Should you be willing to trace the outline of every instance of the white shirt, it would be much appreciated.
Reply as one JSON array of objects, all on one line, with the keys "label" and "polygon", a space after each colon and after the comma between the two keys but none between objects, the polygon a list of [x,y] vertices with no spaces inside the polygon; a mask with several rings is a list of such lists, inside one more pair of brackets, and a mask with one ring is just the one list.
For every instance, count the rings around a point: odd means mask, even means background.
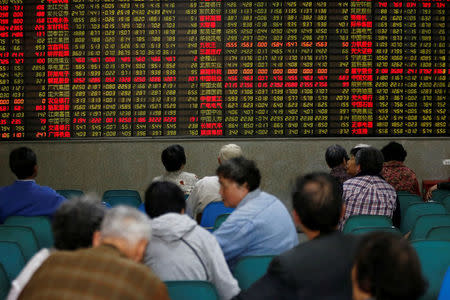
[{"label": "white shirt", "polygon": [[220,184],[217,176],[206,176],[197,182],[194,187],[187,200],[186,207],[186,213],[190,216],[195,219],[198,214],[202,212],[207,205],[212,202],[217,202],[222,201],[222,197],[219,192],[220,188]]},{"label": "white shirt", "polygon": [[194,186],[198,180],[198,178],[195,174],[178,170],[180,171],[171,172],[167,172],[164,174],[160,176],[154,178],[152,182],[159,181],[167,181],[172,182],[176,184],[181,188],[185,195],[189,195],[194,187]]}]

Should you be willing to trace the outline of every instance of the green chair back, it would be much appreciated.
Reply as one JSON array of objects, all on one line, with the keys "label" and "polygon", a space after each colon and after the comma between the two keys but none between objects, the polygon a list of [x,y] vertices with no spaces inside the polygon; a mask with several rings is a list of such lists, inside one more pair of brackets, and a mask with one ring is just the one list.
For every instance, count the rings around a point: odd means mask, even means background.
[{"label": "green chair back", "polygon": [[0,299],[6,299],[7,296],[11,286],[10,281],[6,272],[2,264],[0,264]]},{"label": "green chair back", "polygon": [[39,249],[37,239],[34,233],[31,228],[20,226],[0,225],[0,240],[3,241],[15,242],[21,247],[25,260],[28,261]]},{"label": "green chair back", "polygon": [[227,214],[222,214],[217,217],[215,221],[213,231],[217,229],[221,226],[223,222],[225,222],[228,217],[229,217],[230,213],[225,213]]},{"label": "green chair back", "polygon": [[405,234],[412,230],[417,220],[420,216],[434,214],[446,214],[446,210],[442,204],[434,202],[429,202],[425,203],[412,204],[408,207],[404,217],[401,221],[400,227],[400,231]]},{"label": "green chair back", "polygon": [[402,220],[404,218],[408,207],[413,204],[424,203],[420,197],[419,196],[408,193],[409,194],[404,194],[400,193],[400,195],[397,191],[397,195],[399,202],[400,206],[400,210],[401,218]]},{"label": "green chair back", "polygon": [[83,191],[75,189],[59,189],[61,190],[56,190],[56,192],[63,196],[67,199],[74,197],[78,197],[83,195],[84,194]]},{"label": "green chair back", "polygon": [[426,239],[428,232],[432,229],[436,227],[443,226],[450,226],[450,214],[440,214],[438,215],[427,215],[421,216],[417,219],[409,237],[409,240],[415,240]]},{"label": "green chair back", "polygon": [[353,229],[353,230],[349,233],[358,235],[361,234],[365,234],[371,232],[377,231],[388,232],[395,234],[401,235],[401,234],[400,230],[393,226],[391,227],[362,227]]},{"label": "green chair back", "polygon": [[438,226],[440,227],[435,227],[433,228],[427,233],[426,238],[428,240],[441,240],[450,241],[450,226]]},{"label": "green chair back", "polygon": [[105,191],[103,195],[103,199],[106,198],[110,197],[125,196],[133,197],[137,198],[141,203],[142,201],[139,192],[135,190],[125,189],[116,189],[114,190],[109,190]]},{"label": "green chair back", "polygon": [[6,272],[8,278],[10,282],[16,278],[22,269],[25,265],[25,258],[23,254],[22,250],[19,244],[15,242],[5,241],[0,241],[0,263],[3,267]]},{"label": "green chair back", "polygon": [[103,202],[107,203],[108,204],[112,207],[119,205],[124,205],[133,207],[137,209],[138,209],[142,202],[140,201],[140,197],[138,198],[135,196],[109,196],[103,198]]},{"label": "green chair back", "polygon": [[416,241],[412,242],[412,246],[415,248],[421,264],[422,272],[428,283],[428,288],[424,296],[419,300],[436,300],[438,297],[444,276],[450,264],[450,241],[444,241],[424,240],[422,241]]},{"label": "green chair back", "polygon": [[263,256],[247,256],[240,259],[235,266],[233,271],[233,275],[238,282],[239,286],[241,290],[245,290],[249,288],[252,284],[262,277],[267,271],[269,265],[272,260],[275,256],[271,255],[267,255]]},{"label": "green chair back", "polygon": [[175,300],[218,300],[219,298],[216,289],[210,282],[204,281],[165,281],[166,286],[167,286],[170,299]]},{"label": "green chair back", "polygon": [[432,195],[431,200],[438,202],[440,202],[445,198],[450,195],[450,190],[441,189],[437,189],[432,192]]},{"label": "green chair back", "polygon": [[375,215],[353,215],[348,218],[348,219],[345,224],[343,229],[343,233],[349,233],[353,231],[353,229],[357,228],[366,227],[388,227],[388,228],[392,227],[392,221],[389,217],[385,216]]},{"label": "green chair back", "polygon": [[47,217],[41,216],[11,216],[6,219],[4,223],[5,225],[22,226],[31,228],[36,236],[38,242],[39,248],[49,248],[53,247],[54,243],[53,235],[50,221]]},{"label": "green chair back", "polygon": [[443,206],[444,206],[448,213],[449,212],[450,214],[450,195],[446,196],[444,199],[443,198],[441,202]]}]

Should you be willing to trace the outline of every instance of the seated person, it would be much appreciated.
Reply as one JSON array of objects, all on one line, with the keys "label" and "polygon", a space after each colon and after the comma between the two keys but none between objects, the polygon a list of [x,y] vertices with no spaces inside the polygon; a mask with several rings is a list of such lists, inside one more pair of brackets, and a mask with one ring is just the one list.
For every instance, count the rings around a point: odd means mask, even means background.
[{"label": "seated person", "polygon": [[79,248],[87,248],[92,246],[93,233],[99,229],[106,210],[99,200],[101,199],[96,199],[91,196],[84,196],[80,198],[73,198],[63,203],[56,211],[52,220],[52,229],[54,240],[54,249],[42,249],[32,257],[16,279],[12,283],[11,288],[7,300],[14,300],[18,298],[22,290],[34,273],[48,257],[53,250],[75,250]]},{"label": "seated person", "polygon": [[395,189],[380,176],[383,165],[383,156],[380,151],[372,147],[361,148],[356,154],[355,159],[355,167],[357,171],[356,176],[344,182],[343,187],[343,197],[346,208],[344,216],[341,221],[340,226],[341,230],[348,218],[353,215],[383,215],[392,218],[397,206],[397,195]]},{"label": "seated person", "polygon": [[384,162],[383,169],[381,173],[382,177],[390,184],[394,187],[396,191],[406,191],[420,196],[420,191],[419,186],[416,175],[411,169],[404,165],[404,161],[407,155],[407,153],[401,144],[395,142],[391,142],[383,147],[381,151],[384,157]]},{"label": "seated person", "polygon": [[174,183],[178,185],[182,190],[185,195],[189,195],[198,180],[198,178],[195,174],[187,172],[182,171],[186,163],[186,158],[184,148],[180,145],[172,145],[163,150],[161,157],[162,162],[166,170],[166,173],[153,179],[153,182],[158,181],[169,181]]},{"label": "seated person", "polygon": [[339,220],[344,210],[340,185],[333,177],[324,173],[314,173],[298,178],[292,198],[294,208],[293,213],[295,222],[306,235],[309,241],[301,244],[273,259],[265,275],[247,290],[240,293],[235,299],[240,300],[259,299],[257,300],[274,299],[343,300],[351,299],[352,289],[350,277],[353,260],[358,241],[354,236],[341,234],[337,229]]},{"label": "seated person", "polygon": [[183,193],[173,182],[155,182],[150,185],[145,194],[145,208],[147,213],[152,219],[152,240],[147,248],[144,258],[144,262],[163,281],[178,280],[202,280],[211,282],[216,288],[221,299],[229,299],[240,291],[237,281],[233,277],[227,265],[221,249],[213,235],[201,227],[192,219],[184,214],[185,206],[185,201]]},{"label": "seated person", "polygon": [[149,268],[139,263],[142,259],[151,234],[151,223],[147,216],[141,213],[134,208],[127,206],[116,206],[107,211],[100,227],[100,231],[94,232],[92,243],[93,247],[69,251],[54,251],[35,273],[21,293],[20,299],[72,300],[87,299],[105,300],[114,299],[140,300],[145,299],[156,299],[165,300],[169,298],[166,286]]},{"label": "seated person", "polygon": [[330,174],[338,180],[342,184],[343,182],[351,177],[346,170],[347,162],[349,158],[346,151],[342,146],[336,144],[328,147],[325,154],[325,157],[327,164],[331,170]]},{"label": "seated person", "polygon": [[422,275],[420,262],[414,248],[410,245],[408,241],[394,234],[383,232],[375,232],[364,236],[358,248],[352,272],[353,294],[353,300],[360,300],[378,299],[389,300],[417,300],[425,293],[427,285]]},{"label": "seated person", "polygon": [[428,200],[432,199],[432,194],[436,189],[441,190],[450,190],[450,182],[443,182],[436,184],[429,188],[426,194],[426,200]]},{"label": "seated person", "polygon": [[350,156],[348,160],[347,161],[346,169],[348,174],[350,178],[356,176],[359,171],[358,170],[355,163],[355,157],[357,153],[358,152],[363,148],[371,147],[369,145],[365,144],[358,144],[350,150]]},{"label": "seated person", "polygon": [[228,264],[232,268],[241,257],[252,255],[277,255],[292,248],[298,244],[297,232],[291,217],[283,203],[276,197],[259,189],[261,177],[260,172],[255,163],[242,157],[238,157],[227,161],[219,166],[216,172],[219,178],[220,190],[225,206],[236,208],[227,219],[214,233],[223,251]]},{"label": "seated person", "polygon": [[35,154],[30,148],[22,147],[14,150],[10,153],[9,162],[11,171],[16,175],[17,179],[12,185],[0,188],[0,223],[3,223],[8,216],[44,216],[51,217],[55,211],[65,199],[65,198],[49,187],[37,185],[34,179],[38,173],[37,159]]},{"label": "seated person", "polygon": [[[200,222],[202,213],[204,209],[209,203],[222,201],[222,198],[219,192],[220,186],[217,176],[205,176],[196,183],[187,201],[186,212],[187,214],[195,219]],[[242,152],[241,148],[237,145],[233,144],[227,144],[222,147],[219,152],[218,157],[218,161],[219,165],[228,160],[232,158],[242,156]]]}]

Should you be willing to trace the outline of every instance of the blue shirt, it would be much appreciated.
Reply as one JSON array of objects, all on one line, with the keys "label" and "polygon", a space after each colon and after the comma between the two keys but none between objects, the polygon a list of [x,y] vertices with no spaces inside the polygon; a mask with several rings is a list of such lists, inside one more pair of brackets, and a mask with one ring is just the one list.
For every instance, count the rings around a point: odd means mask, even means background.
[{"label": "blue shirt", "polygon": [[52,216],[54,212],[65,199],[65,198],[49,187],[37,185],[34,180],[17,180],[11,185],[1,188],[0,189],[0,223],[3,223],[7,217],[16,215],[25,216]]},{"label": "blue shirt", "polygon": [[259,189],[256,189],[245,196],[236,208],[227,219],[214,233],[221,247],[228,264],[232,268],[239,259],[244,256],[255,255],[277,255],[290,249],[298,244],[298,239],[295,227],[288,211],[281,201],[274,196],[264,192]]}]

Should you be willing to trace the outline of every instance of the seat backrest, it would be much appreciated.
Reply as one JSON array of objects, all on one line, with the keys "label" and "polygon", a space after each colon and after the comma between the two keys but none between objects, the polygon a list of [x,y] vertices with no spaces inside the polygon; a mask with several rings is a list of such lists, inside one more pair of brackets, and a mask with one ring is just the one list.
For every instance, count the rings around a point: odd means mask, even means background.
[{"label": "seat backrest", "polygon": [[10,281],[6,272],[2,264],[0,262],[0,299],[6,299],[7,296],[11,285]]},{"label": "seat backrest", "polygon": [[436,215],[432,215],[426,215],[418,217],[413,228],[409,237],[410,240],[414,240],[425,239],[427,235],[430,230],[436,227],[443,226],[450,226],[450,214],[442,214]]},{"label": "seat backrest", "polygon": [[408,207],[413,204],[423,203],[422,199],[419,196],[411,194],[402,194],[397,192],[397,196],[399,201],[400,207],[401,220],[402,219],[403,219],[407,210]]},{"label": "seat backrest", "polygon": [[218,300],[219,298],[216,289],[210,282],[204,281],[196,281],[165,281],[166,286],[167,286],[170,299],[175,300],[199,300],[197,299],[206,300]]},{"label": "seat backrest", "polygon": [[445,214],[446,212],[445,208],[440,203],[432,202],[423,203],[413,204],[408,207],[404,217],[401,221],[400,227],[400,231],[405,234],[412,230],[416,221],[420,216],[432,214]]},{"label": "seat backrest", "polygon": [[84,194],[83,191],[75,189],[62,189],[60,190],[56,190],[56,192],[63,196],[67,199],[74,197],[78,197],[83,195]]},{"label": "seat backrest", "polygon": [[119,205],[124,205],[131,206],[137,209],[139,208],[139,207],[142,203],[139,198],[138,198],[134,196],[109,196],[103,198],[103,202],[107,203],[112,207]]},{"label": "seat backrest", "polygon": [[20,226],[0,225],[0,240],[5,241],[16,242],[21,248],[26,262],[39,250],[37,239],[34,233],[31,228]]},{"label": "seat backrest", "polygon": [[385,232],[389,232],[395,234],[401,235],[401,234],[400,230],[393,226],[391,227],[362,227],[353,229],[350,233],[353,234],[365,234],[371,232],[378,231]]},{"label": "seat backrest", "polygon": [[433,300],[437,299],[445,273],[450,265],[450,241],[421,240],[423,241],[413,241],[412,244],[416,251],[420,261],[423,275],[428,280],[428,288],[424,296],[419,300]]},{"label": "seat backrest", "polygon": [[213,231],[217,229],[221,226],[223,222],[225,222],[228,217],[229,217],[230,213],[225,213],[227,214],[222,214],[217,217],[215,221]]},{"label": "seat backrest", "polygon": [[11,281],[15,279],[25,265],[25,258],[21,248],[19,244],[15,242],[5,241],[0,241],[0,263],[4,268],[8,277],[9,281]]},{"label": "seat backrest", "polygon": [[53,247],[54,242],[52,229],[50,221],[47,217],[41,216],[11,216],[6,219],[4,223],[6,225],[21,226],[28,227],[32,229],[36,237],[38,242],[39,248],[49,248]]},{"label": "seat backrest", "polygon": [[432,195],[431,200],[438,202],[440,202],[449,195],[450,195],[450,190],[441,189],[437,189],[432,192]]},{"label": "seat backrest", "polygon": [[349,217],[344,226],[343,231],[345,233],[350,233],[353,229],[357,228],[366,227],[389,227],[389,229],[392,225],[392,221],[389,217],[385,216],[375,215],[353,215]]},{"label": "seat backrest", "polygon": [[138,198],[141,203],[142,201],[139,192],[135,190],[123,189],[119,189],[117,190],[108,190],[104,192],[103,197],[104,198],[114,196],[114,197],[119,196],[129,196]]},{"label": "seat backrest", "polygon": [[440,292],[438,300],[446,300],[450,299],[450,267],[449,267],[443,280],[443,283],[442,283]]},{"label": "seat backrest", "polygon": [[450,214],[450,195],[446,196],[445,198],[443,198],[441,202],[444,207],[446,208],[447,212],[449,212]]},{"label": "seat backrest", "polygon": [[217,201],[219,202],[212,202],[207,205],[203,211],[201,220],[200,225],[201,226],[209,230],[212,230],[214,226],[216,218],[220,215],[223,214],[228,213],[232,213],[234,209],[235,208],[231,208],[225,207],[223,202],[221,201]]},{"label": "seat backrest", "polygon": [[450,241],[450,226],[437,226],[439,227],[434,227],[427,232],[426,239],[429,240],[443,240]]},{"label": "seat backrest", "polygon": [[233,271],[233,275],[237,281],[242,291],[248,288],[255,282],[263,276],[267,271],[269,265],[272,260],[275,256],[273,255],[266,255],[264,256],[250,256],[242,257],[237,263]]}]

